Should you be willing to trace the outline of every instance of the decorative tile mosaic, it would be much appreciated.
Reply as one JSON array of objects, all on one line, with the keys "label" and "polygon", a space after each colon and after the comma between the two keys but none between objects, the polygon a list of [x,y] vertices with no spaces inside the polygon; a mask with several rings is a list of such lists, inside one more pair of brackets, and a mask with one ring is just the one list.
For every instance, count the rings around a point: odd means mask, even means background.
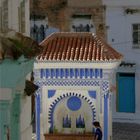
[{"label": "decorative tile mosaic", "polygon": [[100,81],[97,80],[93,81],[95,80],[90,80],[86,79],[88,80],[84,79],[83,80],[79,79],[50,79],[46,80],[42,79],[39,81],[35,81],[35,85],[36,84],[40,86],[100,86]]},{"label": "decorative tile mosaic", "polygon": [[[75,79],[79,78],[81,79],[88,78],[92,79],[90,78],[102,78],[103,74],[103,73],[102,69],[78,69],[77,68],[73,69],[72,68],[68,69],[64,69],[60,68],[61,69],[41,69],[40,72],[40,78],[44,78],[47,79],[51,78],[55,79],[60,78],[75,78]],[[36,76],[38,74],[37,72]]]},{"label": "decorative tile mosaic", "polygon": [[[53,124],[53,116],[54,110],[56,106],[61,100],[65,98],[70,97],[69,99],[72,100],[70,99],[75,100],[79,99],[77,100],[83,99],[88,103],[92,110],[93,114],[93,119],[94,121],[96,117],[96,113],[94,105],[93,106],[93,101],[87,97],[83,95],[76,93],[69,92],[69,93],[62,94],[61,96],[56,99],[50,104],[48,118],[48,122],[51,124]],[[70,106],[72,105],[69,101],[69,107],[73,110],[79,109],[80,105],[81,106],[79,101],[79,105],[78,108],[73,107],[75,106]]]}]

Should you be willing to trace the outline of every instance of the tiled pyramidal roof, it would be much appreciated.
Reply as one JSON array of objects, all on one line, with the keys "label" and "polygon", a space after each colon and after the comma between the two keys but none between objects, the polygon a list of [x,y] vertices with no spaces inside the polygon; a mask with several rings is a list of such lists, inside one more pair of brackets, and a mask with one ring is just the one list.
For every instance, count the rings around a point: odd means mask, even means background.
[{"label": "tiled pyramidal roof", "polygon": [[99,38],[95,35],[91,33],[76,33],[64,32],[60,32],[58,33],[54,33],[52,34],[48,37],[40,44],[43,48],[42,54],[38,56],[37,59],[38,60],[45,61],[43,60],[50,61],[114,61],[118,60],[122,58],[122,55],[115,50],[106,43]]}]

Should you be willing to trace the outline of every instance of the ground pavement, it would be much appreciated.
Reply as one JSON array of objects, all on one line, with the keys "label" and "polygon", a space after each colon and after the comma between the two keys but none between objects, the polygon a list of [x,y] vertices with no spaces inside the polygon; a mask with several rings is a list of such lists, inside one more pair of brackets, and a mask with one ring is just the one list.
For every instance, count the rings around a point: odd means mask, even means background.
[{"label": "ground pavement", "polygon": [[[113,123],[113,140],[140,140],[140,124],[124,123],[115,123],[117,122]],[[36,137],[34,133],[32,139],[32,140],[36,140]],[[42,135],[41,140],[43,140],[43,136]]]},{"label": "ground pavement", "polygon": [[117,122],[113,123],[113,140],[140,140],[140,124],[125,123],[115,123]]}]

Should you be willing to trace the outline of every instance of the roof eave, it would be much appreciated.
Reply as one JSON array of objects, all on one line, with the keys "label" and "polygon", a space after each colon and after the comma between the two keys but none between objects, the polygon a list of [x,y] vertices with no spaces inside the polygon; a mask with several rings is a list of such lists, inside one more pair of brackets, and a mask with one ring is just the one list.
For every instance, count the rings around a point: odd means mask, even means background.
[{"label": "roof eave", "polygon": [[67,60],[63,61],[54,61],[50,60],[52,61],[46,60],[39,60],[34,63],[34,67],[35,69],[50,68],[94,68],[109,69],[115,69],[120,64],[122,60],[120,59],[116,59],[118,60],[102,61],[65,61]]}]

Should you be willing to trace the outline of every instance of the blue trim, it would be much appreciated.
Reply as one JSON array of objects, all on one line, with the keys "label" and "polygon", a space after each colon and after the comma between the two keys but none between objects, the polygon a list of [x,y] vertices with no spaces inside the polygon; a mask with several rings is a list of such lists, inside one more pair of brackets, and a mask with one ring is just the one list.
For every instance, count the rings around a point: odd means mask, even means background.
[{"label": "blue trim", "polygon": [[46,69],[46,78],[49,78],[50,74],[49,73],[49,69]]},{"label": "blue trim", "polygon": [[108,92],[105,96],[104,94],[104,140],[108,140],[108,100],[109,94]]},{"label": "blue trim", "polygon": [[44,70],[42,68],[40,71],[40,77],[43,78],[44,72]]},{"label": "blue trim", "polygon": [[56,78],[58,78],[60,74],[59,73],[59,69],[56,69]]},{"label": "blue trim", "polygon": [[89,69],[86,68],[85,71],[85,78],[88,78],[89,74]]},{"label": "blue trim", "polygon": [[89,69],[90,77],[91,79],[93,76],[93,69]]},{"label": "blue trim", "polygon": [[103,78],[103,69],[100,69],[100,78]]},{"label": "blue trim", "polygon": [[97,78],[99,74],[98,69],[95,69],[95,78]]},{"label": "blue trim", "polygon": [[79,70],[77,69],[75,69],[75,78],[79,77]]},{"label": "blue trim", "polygon": [[[59,79],[61,80],[57,79],[51,79],[45,80],[47,79],[41,79],[43,80],[35,81],[35,82],[37,85],[44,86],[42,85],[47,86],[51,86],[49,85],[56,86],[100,86],[100,81],[98,80],[87,80],[83,79],[85,80],[79,79]],[[106,84],[102,84],[102,89],[105,90],[107,89],[105,88],[103,88],[107,86],[108,88],[108,85]],[[106,80],[105,82],[102,83],[105,83],[106,82],[107,84]]]},{"label": "blue trim", "polygon": [[74,76],[74,70],[72,69],[70,69],[70,78],[73,78]]},{"label": "blue trim", "polygon": [[92,98],[96,99],[96,91],[88,91],[89,96]]},{"label": "blue trim", "polygon": [[60,76],[61,78],[65,77],[65,74],[64,69],[60,69]]},{"label": "blue trim", "polygon": [[92,77],[95,77],[95,71],[96,70],[92,69]]},{"label": "blue trim", "polygon": [[56,70],[52,69],[50,71],[51,74],[51,78],[56,77],[55,75],[55,71]]},{"label": "blue trim", "polygon": [[95,120],[96,114],[94,106],[91,104],[92,101],[84,96],[81,97],[81,94],[73,93],[69,92],[71,93],[64,94],[56,99],[50,106],[49,108],[49,112],[48,116],[49,114],[48,121],[51,125],[53,128],[54,123],[53,125],[53,116],[56,105],[63,99],[68,97],[70,96],[74,97],[72,96],[77,97],[78,97],[83,99],[87,101],[87,102],[91,108],[93,113],[93,120]]},{"label": "blue trim", "polygon": [[92,69],[84,68],[86,69],[82,68],[84,69],[80,68],[82,69],[75,68],[65,69],[61,68],[61,69],[56,68],[58,69],[40,69],[40,77],[42,78],[46,77],[46,79],[50,78],[50,77],[54,79],[55,78],[57,79],[58,77],[62,78],[66,78],[70,77],[71,78],[75,78],[80,77],[81,79],[86,78],[101,78],[103,77],[102,73],[102,69]]},{"label": "blue trim", "polygon": [[65,72],[65,77],[68,78],[69,74],[69,69],[66,69]]},{"label": "blue trim", "polygon": [[36,94],[36,134],[37,140],[40,140],[40,95],[38,94]]},{"label": "blue trim", "polygon": [[54,96],[56,91],[57,90],[48,90],[48,98],[50,98]]},{"label": "blue trim", "polygon": [[67,100],[67,108],[68,106],[69,110],[76,111],[80,109],[82,104],[81,99],[77,98],[79,97],[73,96],[71,97]]},{"label": "blue trim", "polygon": [[84,69],[80,69],[80,78],[82,79],[84,76]]}]

